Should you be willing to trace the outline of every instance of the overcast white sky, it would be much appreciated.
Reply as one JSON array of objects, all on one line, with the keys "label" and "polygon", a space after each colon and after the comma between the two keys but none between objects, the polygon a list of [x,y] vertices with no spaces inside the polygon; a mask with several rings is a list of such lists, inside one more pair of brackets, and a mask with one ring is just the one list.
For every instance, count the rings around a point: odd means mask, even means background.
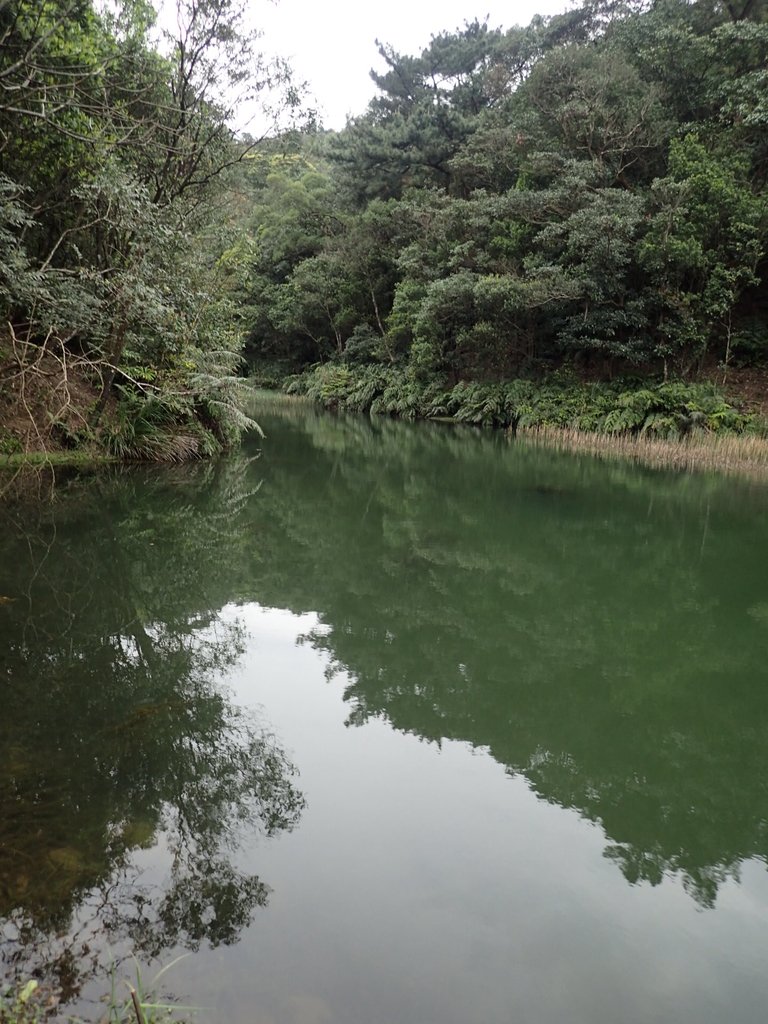
[{"label": "overcast white sky", "polygon": [[375,39],[390,43],[402,54],[418,54],[428,43],[431,35],[462,27],[464,22],[489,15],[489,26],[508,28],[516,24],[525,25],[535,14],[552,15],[569,7],[567,0],[518,0],[512,3],[501,0],[443,0],[439,4],[413,0],[380,0],[376,3],[347,0],[281,0],[278,4],[253,2],[254,19],[264,30],[263,49],[290,59],[298,79],[308,80],[327,128],[338,129],[344,127],[346,114],[360,114],[376,91],[368,72],[373,67],[380,68],[380,59],[376,50]]}]

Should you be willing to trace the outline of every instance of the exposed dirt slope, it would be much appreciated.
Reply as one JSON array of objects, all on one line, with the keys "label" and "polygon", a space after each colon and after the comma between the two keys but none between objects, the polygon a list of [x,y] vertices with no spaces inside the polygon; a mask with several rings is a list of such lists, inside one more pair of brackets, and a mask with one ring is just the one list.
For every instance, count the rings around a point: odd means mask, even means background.
[{"label": "exposed dirt slope", "polygon": [[710,378],[721,386],[728,397],[743,410],[757,413],[768,420],[768,367],[748,367],[744,368],[729,368],[724,385],[722,375],[714,375]]},{"label": "exposed dirt slope", "polygon": [[17,452],[59,452],[82,444],[87,434],[101,385],[93,373],[93,364],[72,355],[59,345],[59,351],[36,345],[17,343],[6,337],[0,339],[0,454],[13,454]]}]

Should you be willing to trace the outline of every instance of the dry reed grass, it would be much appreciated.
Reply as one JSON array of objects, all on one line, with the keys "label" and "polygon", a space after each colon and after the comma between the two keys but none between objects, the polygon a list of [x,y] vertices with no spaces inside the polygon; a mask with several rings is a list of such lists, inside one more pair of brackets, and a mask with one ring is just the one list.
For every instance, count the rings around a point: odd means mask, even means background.
[{"label": "dry reed grass", "polygon": [[656,468],[690,471],[709,471],[734,474],[768,482],[768,439],[753,435],[732,435],[698,434],[675,440],[666,440],[642,436],[612,435],[550,427],[519,429],[517,436],[531,443],[574,453],[583,453],[603,457],[630,460]]}]

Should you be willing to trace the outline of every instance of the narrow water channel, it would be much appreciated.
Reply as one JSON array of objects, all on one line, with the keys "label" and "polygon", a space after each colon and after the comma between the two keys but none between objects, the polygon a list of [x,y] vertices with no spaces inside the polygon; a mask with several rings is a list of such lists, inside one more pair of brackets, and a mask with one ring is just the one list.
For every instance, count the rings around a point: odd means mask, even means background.
[{"label": "narrow water channel", "polygon": [[0,980],[47,978],[63,995],[62,1012],[97,1015],[107,972],[146,979],[184,952],[163,977],[162,988],[199,1009],[196,1020],[237,1024],[754,1024],[768,1016],[768,487],[715,476],[673,474],[547,452],[470,430],[330,415],[293,404],[258,414],[267,437],[214,464],[113,470],[61,478],[52,497],[43,484],[14,485],[0,506]]}]

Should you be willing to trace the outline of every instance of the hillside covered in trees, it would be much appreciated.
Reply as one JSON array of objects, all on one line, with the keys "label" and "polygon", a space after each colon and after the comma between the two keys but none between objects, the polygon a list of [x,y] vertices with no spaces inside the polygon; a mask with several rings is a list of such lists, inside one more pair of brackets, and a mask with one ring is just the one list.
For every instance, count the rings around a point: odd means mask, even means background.
[{"label": "hillside covered in trees", "polygon": [[689,426],[741,428],[750,424],[709,385],[677,384],[701,378],[727,380],[733,368],[763,364],[768,354],[768,299],[765,288],[768,217],[768,8],[762,0],[630,3],[590,0],[574,11],[503,31],[475,21],[455,32],[438,34],[419,56],[402,55],[382,43],[383,73],[371,73],[379,94],[342,132],[305,136],[298,149],[261,154],[248,165],[254,204],[237,263],[250,358],[267,382],[302,373],[289,386],[330,404],[410,415],[453,415],[472,406],[468,419],[505,424],[532,417],[545,380],[545,409],[532,419],[616,430],[648,428],[667,435]]},{"label": "hillside covered in trees", "polygon": [[256,144],[230,127],[235,111],[258,110],[258,131],[266,135],[285,130],[299,101],[285,64],[267,60],[258,48],[247,5],[236,0],[180,0],[159,24],[153,6],[144,0],[101,3],[90,0],[4,0],[0,5],[0,453],[89,447],[119,457],[182,458],[213,453],[237,437],[246,422],[236,399],[242,334],[222,281],[220,256],[231,243],[238,214],[234,184],[237,165]]},{"label": "hillside covered in trees", "polygon": [[[322,131],[307,117],[296,131],[300,97],[284,62],[267,62],[238,0],[179,0],[171,29],[160,27],[147,0],[106,5],[90,0],[5,0],[0,15],[0,456],[26,450],[84,449],[124,457],[179,459],[218,452],[250,424],[237,399],[245,381],[244,354],[257,379],[337,405],[404,415],[448,416],[502,426],[548,425],[672,436],[691,431],[766,430],[755,410],[768,412],[762,377],[754,370],[749,403],[729,401],[717,387],[767,362],[768,7],[765,0],[656,0],[652,3],[591,0],[559,16],[501,30],[477,21],[434,36],[420,55],[408,57],[381,42],[374,100],[340,132]],[[257,140],[234,129],[255,99],[261,102]]]}]

